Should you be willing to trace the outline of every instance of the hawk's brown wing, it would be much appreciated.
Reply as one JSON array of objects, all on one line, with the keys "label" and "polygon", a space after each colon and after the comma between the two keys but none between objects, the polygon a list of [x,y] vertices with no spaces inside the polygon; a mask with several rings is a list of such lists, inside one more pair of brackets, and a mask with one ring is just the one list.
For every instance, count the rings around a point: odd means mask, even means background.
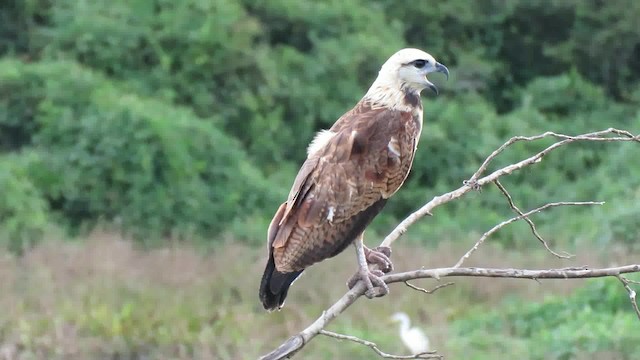
[{"label": "hawk's brown wing", "polygon": [[287,202],[278,210],[269,229],[269,246],[274,258],[276,269],[282,273],[298,271],[314,263],[336,255],[353,241],[379,212],[388,198],[401,186],[410,169],[421,124],[410,113],[381,109],[374,109],[362,104],[338,120],[331,129],[334,134],[323,147],[310,154],[297,176]]}]

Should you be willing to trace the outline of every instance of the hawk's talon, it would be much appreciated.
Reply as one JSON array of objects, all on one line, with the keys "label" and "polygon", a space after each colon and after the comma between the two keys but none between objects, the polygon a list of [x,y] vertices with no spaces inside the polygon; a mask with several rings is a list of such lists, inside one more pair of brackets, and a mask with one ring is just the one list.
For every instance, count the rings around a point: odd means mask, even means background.
[{"label": "hawk's talon", "polygon": [[391,252],[391,248],[386,246],[381,246],[371,249],[364,247],[365,256],[368,264],[377,265],[382,272],[387,273],[393,270],[393,265],[390,259]]},{"label": "hawk's talon", "polygon": [[377,270],[360,269],[348,280],[347,285],[351,290],[360,280],[364,281],[365,285],[367,288],[364,295],[370,299],[383,296],[389,293],[389,287],[380,277],[384,275],[383,271]]}]

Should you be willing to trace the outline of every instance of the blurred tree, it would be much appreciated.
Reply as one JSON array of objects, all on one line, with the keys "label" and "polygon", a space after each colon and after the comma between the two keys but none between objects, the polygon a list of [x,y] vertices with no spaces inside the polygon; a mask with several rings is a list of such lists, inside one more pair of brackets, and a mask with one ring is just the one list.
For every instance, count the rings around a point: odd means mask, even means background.
[{"label": "blurred tree", "polygon": [[[412,176],[384,213],[399,217],[416,206],[415,197],[451,188],[469,176],[484,156],[510,136],[535,134],[546,130],[573,133],[614,126],[638,131],[638,106],[640,99],[640,31],[636,25],[640,7],[634,0],[604,1],[455,0],[418,4],[408,1],[264,0],[147,0],[102,2],[69,0],[7,0],[0,5],[0,56],[9,58],[0,63],[0,151],[5,154],[44,149],[50,158],[45,167],[67,179],[33,180],[52,210],[61,212],[74,225],[103,218],[154,230],[157,234],[194,232],[211,235],[227,229],[236,232],[261,227],[288,189],[293,173],[305,157],[305,149],[314,132],[329,125],[361,97],[384,60],[401,46],[425,48],[452,69],[452,77],[438,98],[430,98],[425,108],[426,126]],[[614,148],[578,147],[570,154],[545,161],[544,171],[514,175],[514,195],[526,204],[562,194],[599,197],[621,188],[637,189],[640,170],[631,169],[624,179],[610,179],[607,174],[619,163]],[[441,220],[444,231],[463,230],[490,222],[502,215],[497,198],[486,196],[465,209],[483,209],[477,219]],[[626,214],[614,222],[612,212],[604,214],[604,238],[617,238],[621,229],[639,229],[632,220],[640,211],[638,204],[621,204]],[[522,157],[538,145],[516,147],[499,162]],[[259,213],[257,225],[249,226],[237,214],[250,218]],[[451,206],[452,215],[461,208]]]}]

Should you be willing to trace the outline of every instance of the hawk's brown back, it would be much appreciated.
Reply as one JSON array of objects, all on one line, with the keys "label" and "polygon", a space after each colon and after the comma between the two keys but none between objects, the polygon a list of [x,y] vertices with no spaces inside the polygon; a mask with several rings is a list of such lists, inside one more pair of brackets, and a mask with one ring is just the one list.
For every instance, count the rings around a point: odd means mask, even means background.
[{"label": "hawk's brown back", "polygon": [[304,269],[314,263],[336,255],[352,242],[381,210],[386,200],[398,190],[406,178],[410,170],[421,129],[421,111],[412,113],[372,107],[367,102],[361,102],[352,110],[341,117],[330,130],[333,134],[323,146],[310,154],[297,175],[287,201],[278,211],[269,228],[269,246],[273,253],[276,269],[285,273]]}]

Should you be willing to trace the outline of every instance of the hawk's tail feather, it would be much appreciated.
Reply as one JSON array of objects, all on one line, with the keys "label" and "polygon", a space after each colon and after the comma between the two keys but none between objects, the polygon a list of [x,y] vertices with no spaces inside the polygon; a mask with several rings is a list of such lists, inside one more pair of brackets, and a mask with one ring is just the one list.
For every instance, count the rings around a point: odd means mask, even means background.
[{"label": "hawk's tail feather", "polygon": [[276,270],[273,254],[270,254],[269,261],[268,261],[260,284],[259,297],[265,309],[270,311],[279,309],[283,306],[289,287],[297,277],[301,274],[303,270],[287,273],[283,273]]}]

